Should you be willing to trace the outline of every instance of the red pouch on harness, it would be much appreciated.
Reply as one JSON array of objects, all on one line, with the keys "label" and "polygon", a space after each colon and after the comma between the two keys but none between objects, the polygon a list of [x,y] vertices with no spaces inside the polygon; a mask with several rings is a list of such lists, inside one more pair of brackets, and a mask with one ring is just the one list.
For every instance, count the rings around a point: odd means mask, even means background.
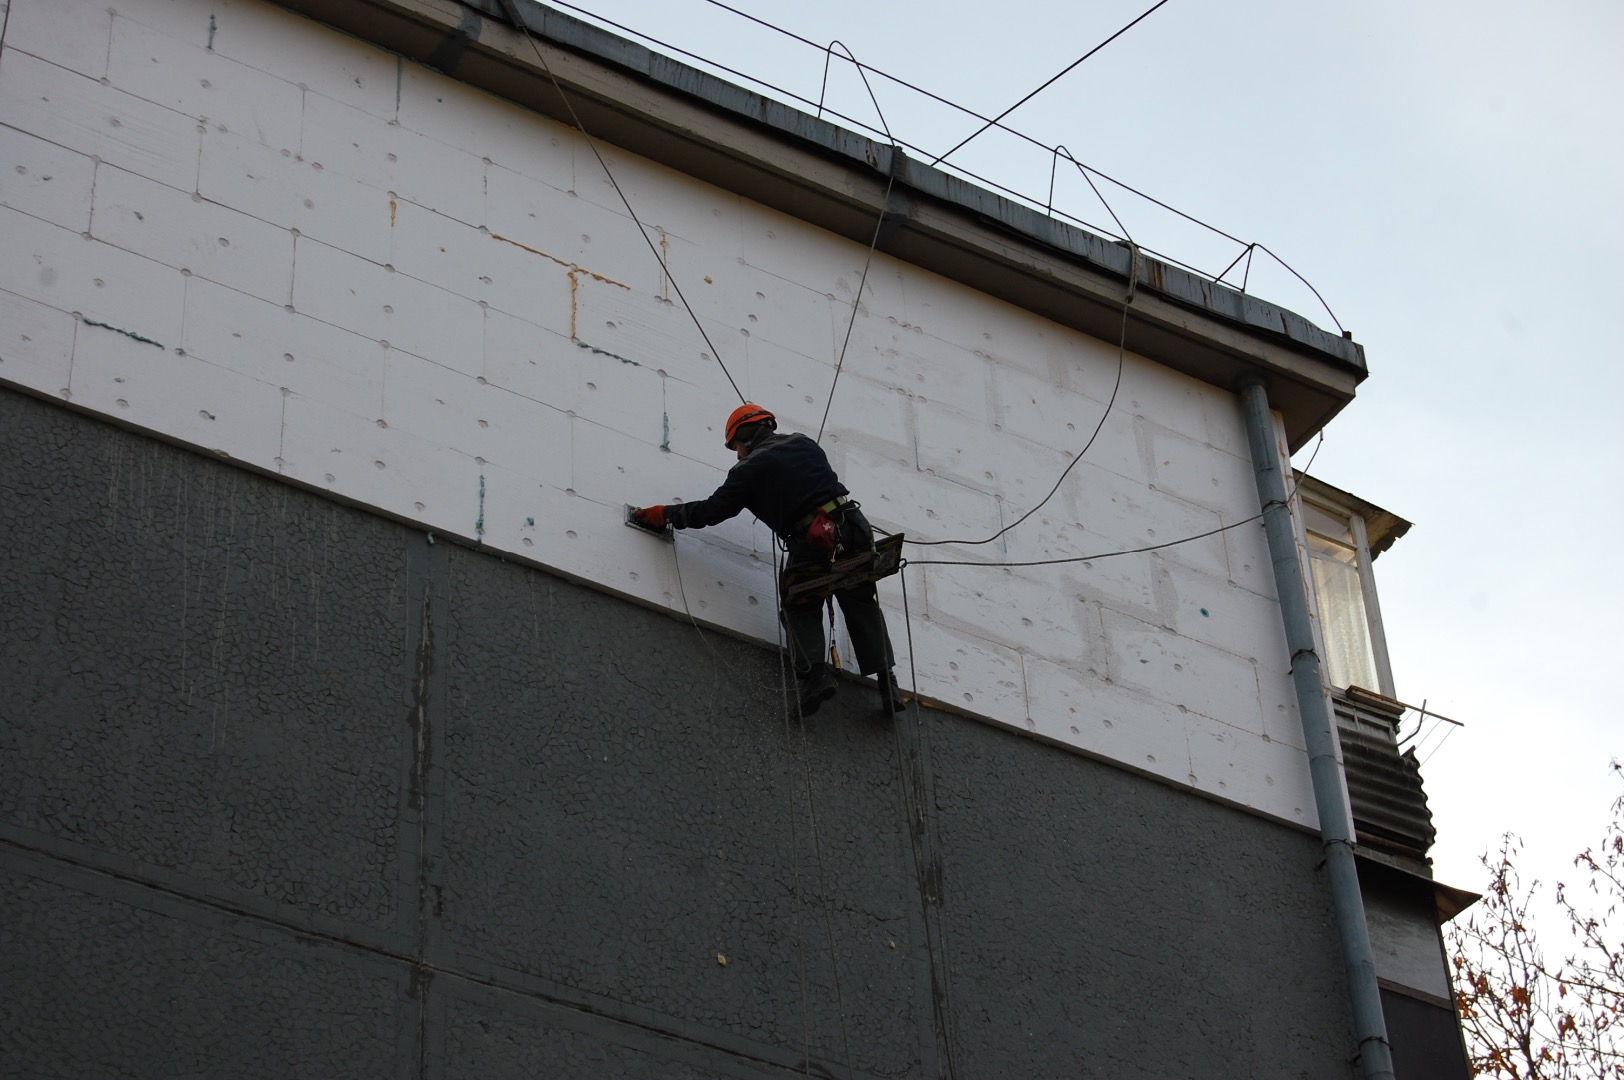
[{"label": "red pouch on harness", "polygon": [[821,507],[815,514],[805,534],[805,542],[814,550],[824,553],[833,553],[836,549],[838,537],[838,528],[836,522]]}]

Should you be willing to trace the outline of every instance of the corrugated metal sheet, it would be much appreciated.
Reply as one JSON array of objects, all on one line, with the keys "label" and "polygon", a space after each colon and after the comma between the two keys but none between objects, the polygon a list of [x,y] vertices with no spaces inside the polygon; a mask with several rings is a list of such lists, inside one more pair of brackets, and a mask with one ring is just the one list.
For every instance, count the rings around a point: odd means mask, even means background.
[{"label": "corrugated metal sheet", "polygon": [[1400,703],[1357,688],[1351,691],[1332,693],[1358,843],[1424,862],[1436,835],[1414,751],[1400,751],[1396,737],[1397,725],[1406,708]]}]

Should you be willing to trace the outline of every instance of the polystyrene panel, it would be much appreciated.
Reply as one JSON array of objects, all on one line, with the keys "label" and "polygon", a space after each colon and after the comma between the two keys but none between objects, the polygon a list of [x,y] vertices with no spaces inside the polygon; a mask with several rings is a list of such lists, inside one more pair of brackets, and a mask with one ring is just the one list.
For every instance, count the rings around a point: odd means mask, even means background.
[{"label": "polystyrene panel", "polygon": [[1162,613],[1167,623],[1183,637],[1238,652],[1253,660],[1273,659],[1286,656],[1286,644],[1278,606],[1274,601],[1236,587],[1228,580],[1194,570],[1169,560],[1160,560],[1160,567],[1166,604]]},{"label": "polystyrene panel", "polygon": [[201,41],[191,45],[130,19],[116,18],[107,75],[112,84],[125,92],[207,122],[213,131],[222,129],[278,149],[297,149],[300,141],[304,92],[292,82],[242,64],[206,47]]},{"label": "polystyrene panel", "polygon": [[393,212],[399,205],[387,193],[296,158],[290,151],[272,149],[233,134],[210,130],[203,137],[197,189],[204,198],[284,228],[296,229],[310,238],[381,264],[389,261]]},{"label": "polystyrene panel", "polygon": [[719,396],[711,385],[697,386],[683,379],[667,376],[662,382],[666,427],[662,433],[664,446],[674,453],[725,468],[735,461],[733,453],[724,446],[725,419],[734,406],[734,399]]},{"label": "polystyrene panel", "polygon": [[46,393],[56,394],[68,388],[76,321],[69,314],[10,292],[0,291],[0,380]]},{"label": "polystyrene panel", "polygon": [[293,236],[286,230],[113,167],[103,166],[98,171],[91,231],[97,239],[128,251],[138,252],[167,265],[272,302],[288,303],[292,282]]},{"label": "polystyrene panel", "polygon": [[1114,683],[1136,689],[1181,708],[1239,727],[1259,728],[1260,703],[1255,666],[1249,659],[1181,637],[1170,630],[1107,609],[1102,613],[1110,650],[1109,673]]},{"label": "polystyrene panel", "polygon": [[11,166],[0,173],[0,204],[74,231],[84,231],[89,225],[95,164],[90,157],[25,133],[7,128],[0,128],[0,160]]},{"label": "polystyrene panel", "polygon": [[1260,708],[1260,720],[1264,737],[1271,741],[1303,750],[1306,746],[1306,738],[1302,730],[1301,715],[1289,669],[1289,659],[1283,656],[1266,655],[1258,661]]},{"label": "polystyrene panel", "polygon": [[750,267],[740,267],[753,275],[748,290],[738,297],[742,311],[742,325],[749,330],[753,343],[771,343],[786,352],[830,360],[836,358],[845,335],[849,310],[843,305],[836,304],[822,291],[756,273]]},{"label": "polystyrene panel", "polygon": [[841,372],[838,381],[832,383],[833,395],[829,402],[829,415],[825,438],[826,443],[864,446],[875,452],[906,454],[917,444],[917,429],[913,413],[913,403],[905,392],[850,372]]},{"label": "polystyrene panel", "polygon": [[1105,345],[1093,339],[1074,339],[1069,331],[1033,318],[1029,313],[948,279],[938,279],[929,290],[913,290],[908,294],[907,321],[923,333],[954,346],[978,352],[992,362],[1017,368],[1042,379],[1059,381],[1065,368],[1084,361],[1069,354],[1079,340],[1087,343],[1091,353],[1103,363]]},{"label": "polystyrene panel", "polygon": [[1204,384],[1198,384],[1208,443],[1216,449],[1234,456],[1249,464],[1251,460],[1249,439],[1246,431],[1244,413],[1238,396],[1226,390]]},{"label": "polystyrene panel", "polygon": [[95,79],[105,77],[114,14],[107,0],[14,0],[6,15],[4,44],[8,53],[24,52]]},{"label": "polystyrene panel", "polygon": [[267,302],[194,276],[186,281],[186,310],[182,344],[185,351],[213,364],[246,374],[359,416],[375,419],[382,415],[385,361],[390,352],[372,340],[287,309],[286,305]]},{"label": "polystyrene panel", "polygon": [[659,234],[651,233],[655,251],[621,207],[605,209],[586,202],[573,194],[495,166],[487,167],[485,223],[494,236],[570,267],[651,296],[663,296],[669,292],[657,254]]},{"label": "polystyrene panel", "polygon": [[1189,768],[1186,727],[1183,717],[1164,701],[1140,691],[1109,682],[1093,672],[1028,656],[1025,662],[1031,724],[1036,733],[1144,771],[1186,784]]},{"label": "polystyrene panel", "polygon": [[922,693],[949,705],[987,715],[1016,727],[1026,727],[1027,708],[1021,655],[1006,645],[934,622],[915,611],[911,626],[915,650],[914,664]]},{"label": "polystyrene panel", "polygon": [[481,158],[418,134],[369,113],[313,92],[306,95],[301,156],[311,163],[473,225],[479,225],[484,215],[484,165]]},{"label": "polystyrene panel", "polygon": [[681,423],[694,418],[671,418],[665,408],[663,380],[658,370],[576,341],[548,348],[543,358],[558,385],[547,391],[548,403],[594,423],[633,436],[651,448],[663,445],[672,420]]},{"label": "polystyrene panel", "polygon": [[[494,163],[485,169],[485,208],[482,221],[491,231],[515,242],[546,251],[549,243],[558,248],[570,222],[559,220],[557,206],[581,202],[567,190],[571,181],[572,155],[567,135],[536,132],[530,137],[539,139],[548,152],[543,161],[552,165],[541,178]],[[547,252],[562,261],[573,262],[578,254],[579,233],[567,249]]]},{"label": "polystyrene panel", "polygon": [[1162,429],[1172,431],[1199,443],[1207,442],[1206,424],[1199,389],[1203,385],[1191,377],[1173,372],[1138,354],[1128,353],[1125,360],[1121,389],[1117,398],[1130,410],[1151,420]]},{"label": "polystyrene panel", "polygon": [[[747,398],[772,409],[779,417],[781,429],[789,422],[814,434],[831,388],[835,383],[835,369],[832,358],[825,361],[796,352],[771,342],[752,338],[741,341],[722,355],[727,367]],[[714,379],[723,379],[719,367]]]},{"label": "polystyrene panel", "polygon": [[1153,466],[1153,483],[1156,488],[1183,500],[1240,517],[1247,516],[1251,504],[1255,502],[1255,481],[1250,463],[1155,425],[1145,424],[1145,429]]},{"label": "polystyrene panel", "polygon": [[[990,374],[995,422],[1005,431],[1048,446],[1073,452],[1080,450],[1099,425],[1109,396],[1110,384],[1106,383],[1104,399],[1100,400],[1071,390],[1058,375],[1039,377],[1002,362],[985,361]],[[1120,420],[1124,414],[1115,412],[1113,407],[1112,420]],[[1114,370],[1106,374],[1114,381]],[[1113,370],[1116,362],[1113,356],[1110,361]]]},{"label": "polystyrene panel", "polygon": [[438,72],[414,65],[403,69],[399,84],[399,122],[407,129],[486,159],[500,167],[491,171],[518,174],[567,192],[573,186],[574,158],[582,151],[580,136],[562,124],[490,95],[475,91]]},{"label": "polystyrene panel", "polygon": [[[709,351],[688,313],[679,304],[661,302],[658,298],[612,282],[585,275],[577,275],[574,336],[584,344],[627,363],[653,370],[665,369],[695,382],[716,363],[702,355]],[[717,342],[719,327],[706,330],[720,350],[736,341],[737,331]],[[724,358],[736,357],[741,350],[733,349],[724,353]]]},{"label": "polystyrene panel", "polygon": [[[648,438],[636,438],[578,417],[572,419],[573,461],[571,488],[583,497],[612,506],[692,501],[709,495],[725,476],[725,466],[708,470],[706,463],[658,451],[659,433],[658,416]],[[742,543],[749,544],[747,531]]]},{"label": "polystyrene panel", "polygon": [[393,208],[389,262],[400,272],[542,325],[560,327],[568,321],[572,287],[569,267],[552,258],[514,244],[494,239],[490,233],[408,202],[400,202]]},{"label": "polystyrene panel", "polygon": [[399,350],[390,350],[385,358],[385,391],[382,421],[476,458],[478,464],[492,463],[560,489],[569,486],[571,455],[570,419],[565,413]]},{"label": "polystyrene panel", "polygon": [[1056,487],[1064,473],[1068,482],[1077,475],[1078,469],[1067,470],[1076,452],[1051,449],[1007,432],[995,432],[985,427],[964,425],[961,418],[944,409],[925,407],[918,409],[919,459],[921,468],[998,496],[1009,506],[1005,516],[1016,517],[1041,503]]},{"label": "polystyrene panel", "polygon": [[299,395],[287,394],[285,400],[280,471],[291,478],[337,492],[389,513],[473,538],[479,510],[478,494],[480,467],[471,457],[399,429],[380,427],[374,418],[358,416]]},{"label": "polystyrene panel", "polygon": [[944,346],[936,340],[887,324],[882,332],[863,335],[861,346],[854,344],[847,354],[847,362],[856,370],[878,381],[904,388],[920,402],[949,408],[963,414],[979,427],[985,424],[990,414],[987,364],[970,351]]},{"label": "polystyrene panel", "polygon": [[[867,247],[823,232],[779,212],[747,201],[739,204],[739,241],[741,257],[746,264],[769,275],[843,300],[849,304],[868,251]],[[847,282],[843,292],[839,282]]]},{"label": "polystyrene panel", "polygon": [[200,139],[199,123],[190,117],[125,93],[117,88],[8,48],[0,73],[0,124],[31,132],[66,147],[185,191],[195,189]]},{"label": "polystyrene panel", "polygon": [[[881,457],[861,447],[844,447],[845,468],[841,478],[861,502],[870,518],[907,531],[916,540],[979,539],[990,535],[1000,527],[997,503],[991,496],[907,467],[899,468],[896,459]],[[933,552],[947,557],[995,560],[994,553],[984,551],[968,556],[940,547]]]},{"label": "polystyrene panel", "polygon": [[[397,56],[343,34],[313,31],[308,19],[271,4],[239,0],[211,4],[192,0],[177,0],[169,5],[139,4],[139,14],[130,16],[171,31],[194,43],[204,33],[210,49],[325,97],[387,119],[395,116],[401,66]],[[148,13],[166,6],[174,9],[161,24]]]},{"label": "polystyrene panel", "polygon": [[279,388],[207,362],[119,334],[82,327],[76,344],[69,386],[73,403],[240,460],[269,466],[277,458],[281,433],[282,394]]},{"label": "polystyrene panel", "polygon": [[707,185],[668,167],[627,155],[623,150],[599,143],[598,148],[613,171],[619,194],[610,186],[601,166],[584,144],[577,154],[577,189],[586,201],[623,214],[628,201],[646,228],[698,247],[690,249],[704,259],[736,265],[742,252],[739,245],[741,199],[732,193]]},{"label": "polystyrene panel", "polygon": [[1260,520],[1223,533],[1226,557],[1230,578],[1237,586],[1252,592],[1272,602],[1277,602],[1278,596],[1263,522]]},{"label": "polystyrene panel", "polygon": [[1055,587],[1054,574],[1042,575],[1041,570],[1021,572],[991,567],[935,566],[927,572],[924,609],[934,621],[1005,642],[1028,654],[1042,655],[1056,661],[1080,664],[1088,660],[1080,626],[1082,601]]},{"label": "polystyrene panel", "polygon": [[566,411],[574,407],[571,403],[580,392],[578,388],[561,389],[561,358],[572,358],[577,349],[575,343],[557,332],[497,310],[486,309],[484,321],[484,347],[483,376],[492,384]]},{"label": "polystyrene panel", "polygon": [[297,311],[476,376],[483,364],[483,313],[477,303],[306,238],[300,238],[296,247],[293,304]]},{"label": "polystyrene panel", "polygon": [[0,261],[0,287],[65,311],[81,312],[86,320],[107,325],[103,331],[149,339],[163,348],[177,347],[181,322],[184,280],[179,272],[152,261],[17,212],[0,208],[0,234],[7,238],[7,258]]},{"label": "polystyrene panel", "polygon": [[1188,748],[1190,784],[1199,790],[1252,806],[1263,812],[1313,829],[1318,823],[1309,771],[1302,750],[1279,742],[1267,741],[1190,717]]}]

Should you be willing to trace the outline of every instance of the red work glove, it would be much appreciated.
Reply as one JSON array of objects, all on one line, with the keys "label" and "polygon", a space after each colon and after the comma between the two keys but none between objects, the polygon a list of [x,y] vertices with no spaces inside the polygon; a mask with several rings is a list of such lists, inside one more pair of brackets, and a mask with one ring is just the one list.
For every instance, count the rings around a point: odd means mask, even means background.
[{"label": "red work glove", "polygon": [[666,507],[661,504],[632,510],[632,517],[638,524],[651,529],[660,530],[666,527]]}]

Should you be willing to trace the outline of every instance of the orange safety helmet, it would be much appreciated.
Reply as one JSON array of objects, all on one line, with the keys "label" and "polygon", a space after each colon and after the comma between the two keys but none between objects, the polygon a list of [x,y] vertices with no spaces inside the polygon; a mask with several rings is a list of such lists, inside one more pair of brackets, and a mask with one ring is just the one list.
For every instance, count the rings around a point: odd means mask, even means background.
[{"label": "orange safety helmet", "polygon": [[761,422],[770,422],[776,430],[776,418],[772,412],[758,405],[746,402],[732,411],[727,420],[725,427],[725,444],[728,449],[732,449],[738,429],[746,425]]}]

